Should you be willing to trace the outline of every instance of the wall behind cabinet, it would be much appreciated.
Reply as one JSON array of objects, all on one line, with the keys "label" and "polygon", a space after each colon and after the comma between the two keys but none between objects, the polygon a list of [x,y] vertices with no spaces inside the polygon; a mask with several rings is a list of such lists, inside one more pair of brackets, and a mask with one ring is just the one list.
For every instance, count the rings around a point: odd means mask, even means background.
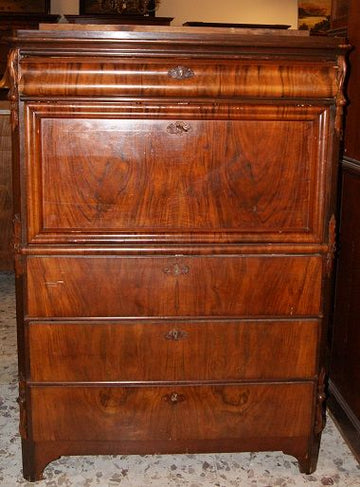
[{"label": "wall behind cabinet", "polygon": [[79,14],[79,1],[69,0],[51,0],[51,13],[62,14],[70,14],[75,15]]},{"label": "wall behind cabinet", "polygon": [[162,0],[158,13],[159,16],[175,16],[174,24],[180,25],[186,21],[224,22],[247,23],[260,23],[289,24],[295,29],[297,25],[297,0],[253,0],[250,2],[247,0],[183,0]]},{"label": "wall behind cabinet", "polygon": [[[292,26],[292,28],[296,28],[297,24],[297,0],[251,0],[220,0],[162,0],[157,15],[167,17],[175,17],[172,25],[181,25],[184,21],[220,22],[249,23],[258,23],[287,24]],[[71,0],[51,0],[51,9],[52,13],[63,14],[79,14],[78,2]]]}]

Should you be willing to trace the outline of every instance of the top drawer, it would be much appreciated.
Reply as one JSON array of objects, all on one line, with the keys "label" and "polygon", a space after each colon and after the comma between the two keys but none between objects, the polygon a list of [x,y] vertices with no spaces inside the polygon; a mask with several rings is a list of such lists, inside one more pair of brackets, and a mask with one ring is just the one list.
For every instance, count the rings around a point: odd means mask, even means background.
[{"label": "top drawer", "polygon": [[44,59],[40,57],[31,57],[21,60],[19,91],[23,95],[35,97],[48,96],[134,96],[196,97],[300,98],[331,98],[337,94],[337,77],[338,67],[332,62],[322,62],[321,67],[315,62],[255,60],[230,60],[158,59],[127,60],[112,58],[70,58],[54,57],[50,59]]}]

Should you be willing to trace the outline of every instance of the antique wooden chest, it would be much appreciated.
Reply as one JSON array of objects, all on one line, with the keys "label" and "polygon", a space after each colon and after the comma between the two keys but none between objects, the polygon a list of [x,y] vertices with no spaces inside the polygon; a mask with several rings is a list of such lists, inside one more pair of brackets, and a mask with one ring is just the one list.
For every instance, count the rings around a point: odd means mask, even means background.
[{"label": "antique wooden chest", "polygon": [[87,27],[18,32],[9,62],[14,146],[15,211],[14,215],[18,318],[21,428],[25,478],[39,480],[47,463],[61,455],[173,453],[281,450],[296,457],[303,473],[315,470],[324,412],[326,361],[326,328],[335,237],[335,197],[338,147],[343,103],[344,47],[339,39],[313,38],[292,33],[200,28],[124,28],[113,26]]}]

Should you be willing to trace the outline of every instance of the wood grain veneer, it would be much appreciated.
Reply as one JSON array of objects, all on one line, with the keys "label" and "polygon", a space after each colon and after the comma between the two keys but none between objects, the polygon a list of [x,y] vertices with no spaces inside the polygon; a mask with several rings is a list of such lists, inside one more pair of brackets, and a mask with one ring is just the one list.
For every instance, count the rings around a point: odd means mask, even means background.
[{"label": "wood grain veneer", "polygon": [[305,436],[311,421],[311,415],[306,403],[311,400],[313,392],[313,383],[298,383],[293,385],[275,384],[271,387],[257,384],[238,385],[131,387],[81,387],[35,386],[30,388],[30,396],[33,406],[34,441],[60,440],[71,441],[79,440],[86,441],[106,440],[111,441],[114,437],[121,436],[123,441],[143,441],[151,438],[157,441],[195,441],[200,437],[211,440],[245,437],[252,438],[262,437],[289,436],[300,437]]},{"label": "wood grain veneer", "polygon": [[342,85],[345,72],[344,41],[265,31],[197,28],[121,28],[115,26],[59,27],[34,32],[18,31],[10,59],[15,204],[14,227],[15,231],[20,383],[20,429],[22,438],[24,478],[39,480],[46,464],[61,455],[247,451],[282,450],[298,458],[301,472],[314,472],[324,418],[326,369],[324,339],[326,332],[336,227],[335,214],[336,167],[343,104]]},{"label": "wood grain veneer", "polygon": [[[85,106],[49,106],[28,105],[27,115],[33,136],[27,165],[29,197],[33,202],[29,216],[28,238],[45,242],[73,239],[76,230],[76,239],[104,239],[104,234],[112,233],[113,242],[121,232],[129,239],[209,241],[295,241],[318,241],[322,238],[320,226],[326,201],[317,190],[328,164],[328,148],[324,145],[319,149],[319,139],[329,123],[329,111],[323,107],[256,106],[241,104],[216,107],[204,104],[181,108],[175,103],[159,106],[137,103],[135,107],[128,104],[107,107]],[[104,136],[107,140],[106,158],[102,148]],[[216,148],[209,149],[214,138],[219,142]],[[54,177],[59,177],[59,182],[53,186]],[[254,136],[259,144],[252,144]],[[272,144],[275,136],[278,144]]]},{"label": "wood grain veneer", "polygon": [[[181,257],[85,257],[30,257],[27,261],[27,313],[28,317],[113,316],[131,317],[152,316],[260,316],[264,315],[293,316],[303,315],[316,316],[321,313],[322,262],[319,256],[290,256],[275,256]],[[250,284],[257,282],[255,288]]]},{"label": "wood grain veneer", "polygon": [[10,116],[9,103],[4,101],[0,102],[0,237],[0,270],[11,270],[13,267],[13,259],[11,243],[12,237],[12,181],[11,158],[11,137]]},{"label": "wood grain veneer", "polygon": [[[312,320],[263,320],[219,320],[210,322],[197,320],[170,321],[166,322],[132,321],[89,322],[79,321],[48,323],[29,322],[28,329],[30,379],[34,382],[69,382],[152,381],[227,380],[297,378],[313,378],[317,364],[317,339],[319,331],[319,322]],[[273,349],[277,350],[277,361],[273,360]]]}]

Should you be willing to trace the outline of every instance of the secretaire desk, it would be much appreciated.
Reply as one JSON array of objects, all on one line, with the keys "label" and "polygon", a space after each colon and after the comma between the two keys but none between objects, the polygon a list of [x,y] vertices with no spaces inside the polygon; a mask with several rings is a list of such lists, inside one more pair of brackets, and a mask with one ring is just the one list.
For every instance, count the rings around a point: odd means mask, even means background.
[{"label": "secretaire desk", "polygon": [[47,463],[62,455],[210,452],[281,450],[298,458],[302,473],[315,470],[323,419],[325,391],[325,339],[335,235],[335,195],[339,139],[343,104],[344,51],[341,39],[303,36],[296,33],[263,30],[109,26],[57,26],[46,30],[18,32],[9,61],[14,149],[15,228],[21,429],[25,478],[39,480]]}]

